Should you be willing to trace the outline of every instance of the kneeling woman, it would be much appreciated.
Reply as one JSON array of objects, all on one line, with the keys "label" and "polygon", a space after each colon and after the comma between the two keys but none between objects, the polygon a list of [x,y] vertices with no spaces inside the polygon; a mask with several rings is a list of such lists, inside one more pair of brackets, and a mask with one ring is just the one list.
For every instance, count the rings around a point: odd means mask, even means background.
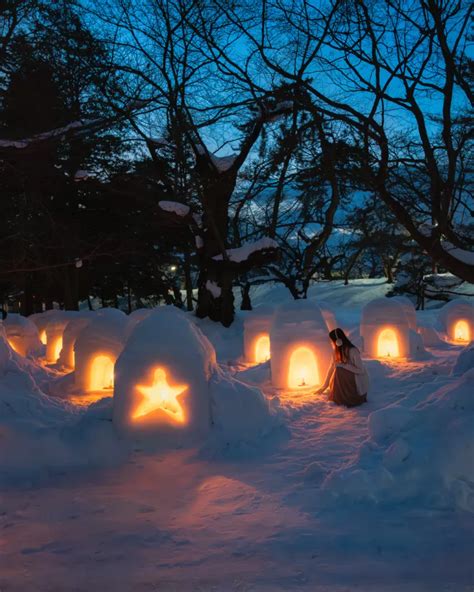
[{"label": "kneeling woman", "polygon": [[367,401],[367,395],[369,383],[367,371],[362,361],[359,350],[355,347],[347,337],[342,329],[338,328],[329,333],[329,337],[331,341],[334,351],[334,361],[328,371],[325,382],[316,394],[322,393],[329,387],[330,392],[328,398],[331,401],[349,407],[357,406]]}]

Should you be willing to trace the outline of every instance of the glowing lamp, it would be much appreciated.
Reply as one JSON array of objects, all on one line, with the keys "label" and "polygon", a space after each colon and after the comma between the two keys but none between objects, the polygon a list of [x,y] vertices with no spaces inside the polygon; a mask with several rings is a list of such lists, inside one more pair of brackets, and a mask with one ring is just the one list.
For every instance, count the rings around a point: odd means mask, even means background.
[{"label": "glowing lamp", "polygon": [[378,337],[377,344],[377,353],[378,357],[385,358],[396,358],[400,357],[400,351],[398,339],[397,335],[395,330],[391,328],[384,328],[380,333]]},{"label": "glowing lamp", "polygon": [[269,334],[261,334],[255,341],[255,362],[258,364],[263,363],[270,359],[270,339]]},{"label": "glowing lamp", "polygon": [[465,320],[460,320],[455,323],[454,328],[454,340],[462,342],[467,343],[471,341],[470,330],[469,323]]},{"label": "glowing lamp", "polygon": [[320,384],[320,380],[317,362],[315,354],[312,350],[307,347],[299,347],[293,351],[290,357],[288,376],[288,388],[293,389],[316,386]]},{"label": "glowing lamp", "polygon": [[114,382],[114,361],[110,356],[104,355],[98,355],[93,359],[90,370],[90,376],[89,391],[96,391],[106,389],[112,389]]},{"label": "glowing lamp", "polygon": [[152,385],[138,385],[136,388],[142,399],[132,413],[132,419],[137,420],[157,411],[162,411],[170,418],[179,423],[185,423],[185,415],[184,410],[177,398],[188,390],[188,385],[175,385],[169,384],[167,374],[164,368],[159,367],[154,370]]},{"label": "glowing lamp", "polygon": [[47,336],[46,331],[45,329],[40,332],[39,337],[42,344],[45,345],[47,344]]}]

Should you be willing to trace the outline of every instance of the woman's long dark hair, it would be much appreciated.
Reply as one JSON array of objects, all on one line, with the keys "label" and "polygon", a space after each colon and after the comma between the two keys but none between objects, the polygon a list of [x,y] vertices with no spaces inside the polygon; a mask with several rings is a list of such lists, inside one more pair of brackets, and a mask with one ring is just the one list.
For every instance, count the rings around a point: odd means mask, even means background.
[{"label": "woman's long dark hair", "polygon": [[[347,363],[349,355],[349,350],[355,347],[354,345],[348,338],[342,329],[338,328],[329,332],[329,338],[336,344],[335,351],[335,356],[337,361],[343,363]],[[335,343],[339,338],[343,343],[339,346]]]}]

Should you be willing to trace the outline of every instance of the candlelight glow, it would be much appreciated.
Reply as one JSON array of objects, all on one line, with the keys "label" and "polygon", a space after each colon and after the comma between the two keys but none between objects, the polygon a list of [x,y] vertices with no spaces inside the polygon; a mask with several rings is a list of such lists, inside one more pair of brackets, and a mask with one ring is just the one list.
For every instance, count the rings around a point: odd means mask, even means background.
[{"label": "candlelight glow", "polygon": [[454,338],[456,341],[469,342],[471,341],[470,334],[470,328],[468,323],[464,320],[460,320],[455,323],[454,329]]},{"label": "candlelight glow", "polygon": [[299,347],[292,352],[290,359],[288,378],[288,388],[292,389],[319,385],[320,381],[317,363],[315,354],[307,347]]},{"label": "candlelight glow", "polygon": [[389,328],[384,328],[380,333],[378,337],[377,346],[377,355],[380,357],[389,357],[396,358],[400,356],[399,350],[399,346],[398,339],[396,333],[393,329]]},{"label": "candlelight glow", "polygon": [[154,373],[153,382],[150,386],[140,385],[135,388],[143,395],[143,399],[132,414],[133,419],[141,418],[158,409],[162,410],[173,419],[180,423],[185,423],[185,418],[184,411],[177,398],[188,389],[188,385],[181,385],[171,386],[168,382],[166,371],[162,368],[157,368]]},{"label": "candlelight glow", "polygon": [[39,336],[39,338],[42,344],[46,345],[47,343],[47,337],[46,330],[42,330]]},{"label": "candlelight glow", "polygon": [[63,345],[63,340],[62,336],[58,336],[60,337],[57,337],[54,343],[53,350],[53,358],[55,362],[57,361],[60,355]]},{"label": "candlelight glow", "polygon": [[270,339],[268,334],[263,334],[256,339],[255,346],[255,362],[258,364],[262,363],[270,359]]},{"label": "candlelight glow", "polygon": [[21,346],[17,343],[15,338],[8,338],[7,340],[11,348],[17,353],[21,355],[22,355],[21,348]]},{"label": "candlelight glow", "polygon": [[89,389],[93,391],[113,388],[114,380],[114,361],[109,356],[99,355],[93,361],[90,372],[90,385]]}]

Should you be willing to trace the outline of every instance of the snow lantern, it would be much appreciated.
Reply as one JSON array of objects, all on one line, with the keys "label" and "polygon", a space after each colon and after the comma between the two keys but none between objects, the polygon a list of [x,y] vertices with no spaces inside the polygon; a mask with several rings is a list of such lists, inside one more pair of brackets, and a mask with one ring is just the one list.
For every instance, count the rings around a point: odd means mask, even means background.
[{"label": "snow lantern", "polygon": [[36,355],[41,355],[43,348],[42,344],[39,338],[39,333],[36,324],[29,318],[23,317],[21,314],[9,313],[3,324],[4,325],[6,338],[10,346],[14,351],[23,356]]},{"label": "snow lantern", "polygon": [[271,375],[273,385],[279,388],[299,389],[307,387],[316,387],[322,384],[332,362],[333,352],[328,335],[329,330],[319,307],[315,304],[306,300],[298,300],[280,306],[276,311],[270,331],[271,359]]},{"label": "snow lantern", "polygon": [[118,430],[135,436],[140,435],[174,442],[206,433],[211,425],[211,415],[210,380],[216,368],[216,353],[209,341],[188,317],[185,313],[172,306],[158,308],[134,328],[116,364],[115,371],[115,390],[113,408],[113,421]]},{"label": "snow lantern", "polygon": [[90,311],[85,311],[80,313],[77,317],[70,320],[64,329],[62,343],[62,349],[57,363],[63,368],[73,370],[75,367],[75,356],[74,349],[75,343],[79,335],[82,331],[91,321],[97,313]]},{"label": "snow lantern", "polygon": [[75,390],[84,393],[94,392],[103,394],[107,390],[111,395],[114,384],[114,365],[124,346],[127,321],[127,316],[120,310],[111,308],[98,311],[86,326],[82,330],[77,337],[74,347],[75,367],[74,380]]},{"label": "snow lantern", "polygon": [[274,314],[274,308],[267,306],[260,306],[246,314],[244,321],[244,353],[245,361],[249,363],[258,364],[262,363],[270,359],[270,330]]},{"label": "snow lantern", "polygon": [[401,304],[405,312],[408,321],[409,327],[412,330],[417,331],[417,322],[416,311],[415,307],[412,302],[408,297],[404,296],[396,296],[392,298]]},{"label": "snow lantern", "polygon": [[46,345],[46,353],[45,357],[47,363],[52,364],[56,363],[59,358],[63,343],[63,333],[65,328],[69,321],[76,317],[79,313],[76,311],[50,310],[42,313],[37,313],[28,317],[37,325],[41,342]]},{"label": "snow lantern", "polygon": [[43,345],[47,345],[47,339],[46,328],[48,324],[56,315],[62,312],[56,309],[52,309],[39,313],[35,313],[29,316],[28,318],[35,323],[38,329],[39,335],[40,340]]},{"label": "snow lantern", "polygon": [[126,334],[127,338],[133,331],[137,324],[149,316],[154,310],[153,308],[141,308],[133,311],[128,315],[128,321],[127,325]]},{"label": "snow lantern", "polygon": [[363,342],[363,351],[371,357],[384,359],[405,358],[410,356],[410,331],[409,322],[404,307],[401,302],[393,298],[378,298],[371,301],[363,308],[360,331]]},{"label": "snow lantern", "polygon": [[456,299],[446,304],[441,308],[440,315],[440,321],[443,329],[447,335],[449,341],[457,344],[464,345],[469,343],[474,340],[474,306],[468,301],[460,299]]}]

